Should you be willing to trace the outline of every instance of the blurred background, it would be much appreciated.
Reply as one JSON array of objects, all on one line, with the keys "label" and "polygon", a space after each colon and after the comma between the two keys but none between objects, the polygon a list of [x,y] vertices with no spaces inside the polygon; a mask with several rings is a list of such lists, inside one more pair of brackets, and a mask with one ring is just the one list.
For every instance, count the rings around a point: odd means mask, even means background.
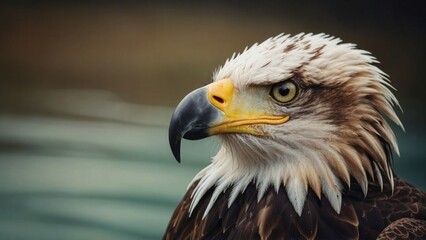
[{"label": "blurred background", "polygon": [[283,32],[294,34],[301,32],[327,33],[341,38],[373,53],[380,61],[379,67],[389,74],[404,112],[398,112],[405,126],[406,132],[396,129],[402,155],[394,160],[396,173],[426,191],[426,147],[425,74],[426,12],[421,1],[272,1],[268,3],[228,1],[219,0],[214,3],[159,1],[1,1],[0,7],[0,239],[160,239],[173,211],[195,173],[208,164],[218,147],[214,139],[183,143],[181,164],[176,163],[168,147],[167,128],[174,107],[187,92],[210,82],[212,72],[236,51],[241,51],[247,46]]}]

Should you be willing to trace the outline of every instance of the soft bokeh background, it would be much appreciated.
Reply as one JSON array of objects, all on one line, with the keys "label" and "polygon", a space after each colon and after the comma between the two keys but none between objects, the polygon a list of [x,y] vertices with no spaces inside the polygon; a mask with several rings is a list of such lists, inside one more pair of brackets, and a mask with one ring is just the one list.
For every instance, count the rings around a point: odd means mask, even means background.
[{"label": "soft bokeh background", "polygon": [[339,37],[373,53],[382,63],[378,66],[389,74],[404,111],[399,113],[406,129],[406,133],[396,129],[401,148],[401,157],[395,159],[396,173],[426,190],[425,162],[426,150],[425,74],[426,12],[421,1],[327,1],[314,2],[296,1],[276,1],[261,3],[218,1],[206,4],[185,2],[178,4],[166,1],[156,3],[133,1],[3,1],[0,6],[0,239],[159,239],[175,207],[185,191],[186,186],[197,171],[207,164],[218,148],[213,138],[197,142],[185,141],[182,149],[183,163],[177,164],[169,151],[167,139],[167,127],[173,108],[186,93],[209,82],[213,70],[235,51],[241,51],[246,46],[283,32],[295,34],[301,32],[325,32]]}]

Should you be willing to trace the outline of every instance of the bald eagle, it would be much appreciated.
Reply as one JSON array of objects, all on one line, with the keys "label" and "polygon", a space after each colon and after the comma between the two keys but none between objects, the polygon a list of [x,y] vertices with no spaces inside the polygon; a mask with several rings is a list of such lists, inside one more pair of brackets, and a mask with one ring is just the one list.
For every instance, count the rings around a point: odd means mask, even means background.
[{"label": "bald eagle", "polygon": [[213,82],[190,93],[179,103],[172,117],[169,130],[170,146],[175,157],[180,163],[180,147],[181,139],[197,140],[214,135],[218,137],[221,147],[208,166],[199,172],[189,185],[188,190],[172,216],[164,237],[169,239],[357,239],[426,238],[426,194],[395,176],[392,167],[392,152],[399,154],[396,138],[386,119],[403,127],[393,108],[399,105],[386,74],[374,65],[377,61],[369,52],[357,49],[354,44],[342,43],[340,39],[323,34],[302,34],[292,36],[282,34],[245,49],[242,53],[233,55],[213,74]]}]

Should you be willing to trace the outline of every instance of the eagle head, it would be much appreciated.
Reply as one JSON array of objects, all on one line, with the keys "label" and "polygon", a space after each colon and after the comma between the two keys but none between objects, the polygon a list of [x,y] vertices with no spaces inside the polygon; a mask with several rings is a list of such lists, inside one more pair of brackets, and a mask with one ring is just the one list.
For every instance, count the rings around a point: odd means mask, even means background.
[{"label": "eagle head", "polygon": [[216,186],[205,213],[211,208],[219,194],[230,188],[229,206],[244,191],[249,183],[256,183],[258,201],[269,187],[274,187],[277,193],[282,185],[297,213],[301,214],[308,190],[312,190],[319,199],[324,195],[336,212],[340,212],[343,189],[350,187],[352,181],[356,181],[366,195],[370,184],[375,184],[383,190],[384,182],[393,188],[393,175],[390,163],[392,150],[399,154],[395,136],[384,116],[402,127],[401,123],[393,110],[393,106],[398,104],[385,73],[372,64],[378,61],[367,52],[357,49],[354,44],[342,43],[340,39],[323,34],[300,34],[293,36],[282,34],[245,49],[242,53],[233,55],[213,74],[213,82],[188,94],[178,105],[172,117],[169,132],[170,145],[175,158],[180,161],[180,138],[194,140],[216,135],[220,140],[221,148],[210,164],[193,179],[199,181],[192,195],[191,212],[208,189]]}]

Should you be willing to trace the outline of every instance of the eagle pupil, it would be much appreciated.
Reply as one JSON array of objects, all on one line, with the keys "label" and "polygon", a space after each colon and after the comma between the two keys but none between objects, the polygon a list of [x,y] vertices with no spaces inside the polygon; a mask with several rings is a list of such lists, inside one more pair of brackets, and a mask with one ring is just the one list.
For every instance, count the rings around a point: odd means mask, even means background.
[{"label": "eagle pupil", "polygon": [[290,90],[287,86],[283,86],[279,88],[279,93],[281,96],[285,96],[289,94]]}]

